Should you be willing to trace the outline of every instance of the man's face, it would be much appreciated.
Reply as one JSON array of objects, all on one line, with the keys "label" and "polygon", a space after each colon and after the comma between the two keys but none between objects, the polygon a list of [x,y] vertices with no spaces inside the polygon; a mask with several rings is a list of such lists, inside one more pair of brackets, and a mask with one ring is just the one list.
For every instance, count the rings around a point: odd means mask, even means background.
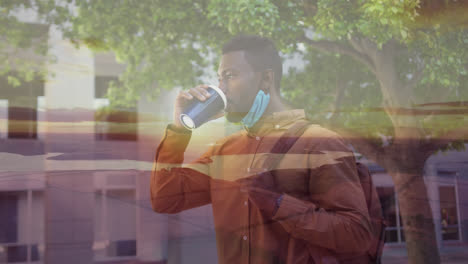
[{"label": "man's face", "polygon": [[218,70],[219,86],[222,91],[225,92],[227,100],[227,105],[225,111],[226,119],[230,122],[240,122],[250,109],[252,105],[260,86],[261,76],[259,72],[254,72],[252,68],[244,57],[245,53],[244,51],[236,51],[227,53],[222,56]]}]

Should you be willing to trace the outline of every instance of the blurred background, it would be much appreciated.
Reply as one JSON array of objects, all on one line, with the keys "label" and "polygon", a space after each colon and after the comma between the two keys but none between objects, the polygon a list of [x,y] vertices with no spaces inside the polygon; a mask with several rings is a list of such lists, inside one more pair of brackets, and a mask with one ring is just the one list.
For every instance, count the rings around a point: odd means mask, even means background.
[{"label": "blurred background", "polygon": [[[295,108],[304,108],[312,121],[336,131],[349,141],[360,161],[368,165],[380,198],[387,227],[383,263],[466,263],[468,259],[468,89],[467,85],[468,47],[468,2],[460,0],[371,0],[301,0],[291,1],[269,0],[175,0],[171,1],[129,0],[1,0],[0,8],[0,263],[217,263],[216,246],[211,207],[205,206],[174,215],[159,214],[152,211],[149,194],[149,180],[155,151],[167,125],[172,119],[173,102],[178,92],[201,83],[217,83],[216,73],[222,44],[237,33],[249,33],[270,37],[276,43],[283,59],[282,96]],[[195,130],[186,154],[186,162],[193,160],[218,139],[243,128],[219,118]],[[416,234],[412,226],[418,226],[424,234]]]}]

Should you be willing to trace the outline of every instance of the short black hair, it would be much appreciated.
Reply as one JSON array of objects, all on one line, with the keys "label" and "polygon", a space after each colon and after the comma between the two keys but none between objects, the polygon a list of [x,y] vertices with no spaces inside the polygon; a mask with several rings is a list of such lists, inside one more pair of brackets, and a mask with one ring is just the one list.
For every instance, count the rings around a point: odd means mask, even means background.
[{"label": "short black hair", "polygon": [[263,71],[268,69],[272,69],[274,73],[275,88],[279,93],[282,74],[282,62],[277,50],[273,41],[265,37],[254,35],[241,34],[234,37],[223,46],[222,53],[224,54],[236,51],[244,51],[247,62],[250,64],[255,71]]}]

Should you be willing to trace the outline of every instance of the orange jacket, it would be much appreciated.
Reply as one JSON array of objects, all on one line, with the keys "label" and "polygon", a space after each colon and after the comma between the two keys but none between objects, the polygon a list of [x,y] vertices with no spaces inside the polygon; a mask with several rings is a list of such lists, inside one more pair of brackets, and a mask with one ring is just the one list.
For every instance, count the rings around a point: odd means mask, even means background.
[{"label": "orange jacket", "polygon": [[260,120],[252,129],[241,131],[219,141],[193,163],[183,165],[184,152],[191,137],[191,132],[177,132],[169,126],[157,150],[151,182],[151,196],[153,209],[160,213],[174,213],[211,203],[213,208],[219,263],[339,263],[338,259],[342,259],[348,256],[364,256],[370,244],[371,231],[367,207],[357,174],[354,156],[338,135],[317,125],[310,126],[281,160],[273,172],[276,178],[277,189],[284,195],[279,207],[272,219],[266,219],[261,213],[249,200],[246,193],[240,191],[237,180],[263,171],[262,165],[268,155],[276,155],[270,151],[278,139],[293,123],[305,119],[304,110],[291,110],[273,114]]}]

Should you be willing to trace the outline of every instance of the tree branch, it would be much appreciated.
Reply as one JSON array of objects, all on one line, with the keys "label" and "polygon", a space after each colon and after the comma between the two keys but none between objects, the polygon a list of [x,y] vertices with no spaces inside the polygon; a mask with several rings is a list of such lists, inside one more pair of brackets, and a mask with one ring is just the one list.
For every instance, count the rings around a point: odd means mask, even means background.
[{"label": "tree branch", "polygon": [[305,36],[302,36],[301,40],[312,47],[318,50],[325,52],[333,52],[348,55],[357,60],[365,65],[375,74],[375,68],[371,60],[366,56],[359,52],[354,49],[342,44],[330,41],[325,40],[321,40],[315,41],[310,39]]},{"label": "tree branch", "polygon": [[363,136],[351,131],[348,129],[342,128],[332,127],[332,130],[337,132],[340,136],[353,145],[353,146],[357,151],[368,159],[373,161],[381,165],[381,157],[384,157],[385,148],[378,144],[374,143],[371,139],[365,138]]},{"label": "tree branch", "polygon": [[372,64],[376,69],[375,64],[377,52],[378,52],[377,45],[368,39],[364,38],[353,37],[349,39],[349,41],[352,47],[356,50],[363,56],[367,58]]},{"label": "tree branch", "polygon": [[337,76],[336,81],[336,88],[335,101],[332,112],[332,116],[329,119],[331,124],[333,124],[337,119],[341,112],[339,109],[342,103],[344,97],[344,93],[346,85],[346,80],[343,80],[341,77]]},{"label": "tree branch", "polygon": [[358,38],[354,37],[351,37],[351,39],[349,39],[349,41],[353,48],[357,50],[358,52],[363,53],[364,53],[363,46],[362,48],[362,43],[357,43],[360,42]]}]

